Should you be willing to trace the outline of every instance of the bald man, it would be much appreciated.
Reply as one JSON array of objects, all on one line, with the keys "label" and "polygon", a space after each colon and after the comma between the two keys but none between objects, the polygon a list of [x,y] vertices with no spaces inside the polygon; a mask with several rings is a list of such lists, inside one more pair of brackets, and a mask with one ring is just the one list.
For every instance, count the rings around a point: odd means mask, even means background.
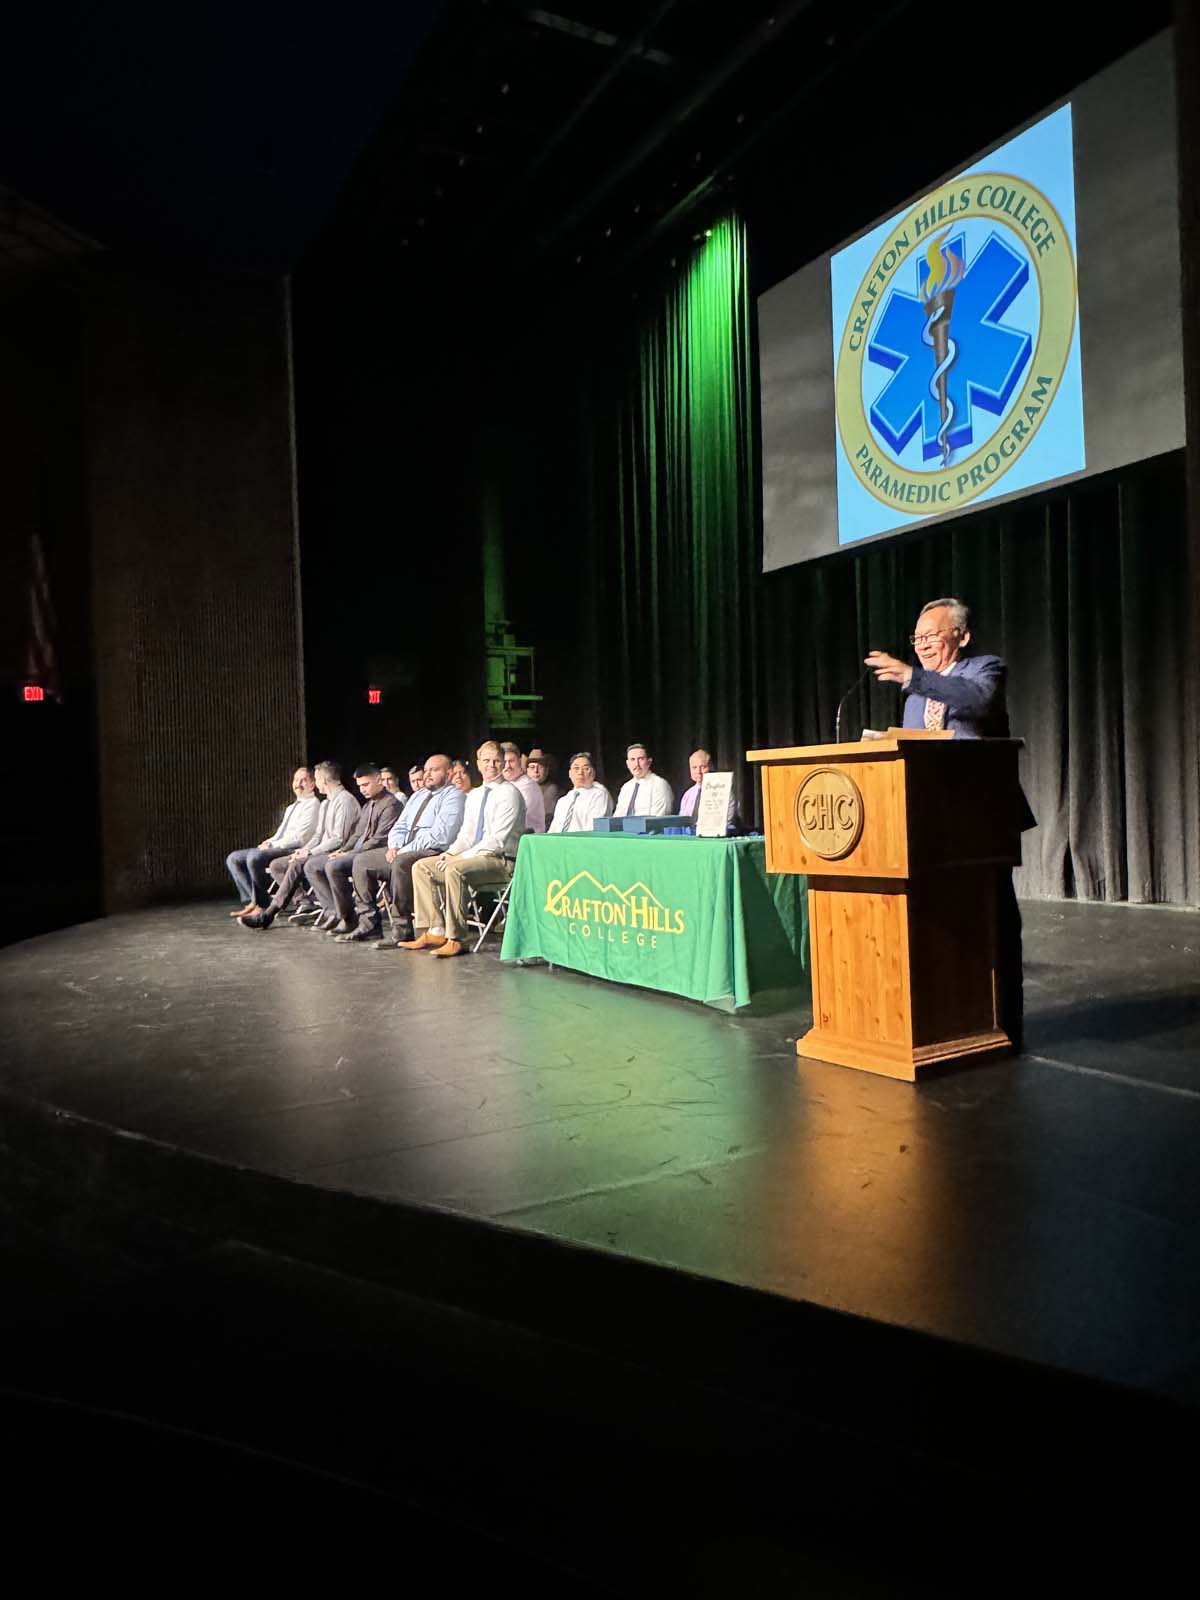
[{"label": "bald man", "polygon": [[381,939],[382,928],[377,899],[380,883],[389,880],[395,934],[390,944],[393,949],[401,937],[410,937],[413,900],[412,870],[416,862],[444,850],[458,833],[462,820],[466,797],[449,782],[450,757],[440,753],[431,755],[420,770],[421,779],[388,833],[385,846],[358,855],[353,868],[357,927],[340,937],[343,942],[364,943]]},{"label": "bald man", "polygon": [[[704,775],[712,770],[713,764],[711,753],[699,748],[689,757],[689,770],[693,785],[684,792],[679,804],[679,814],[694,817],[698,810]],[[727,817],[727,828],[733,825],[736,812],[736,798],[731,789]]]},{"label": "bald man", "polygon": [[[520,790],[503,776],[504,753],[499,742],[488,740],[479,748],[476,758],[483,785],[466,796],[464,818],[458,835],[442,854],[418,862],[413,870],[414,926],[422,930],[414,939],[402,942],[399,948],[409,951],[432,951],[435,957],[453,957],[465,953],[467,946],[467,886],[492,887],[504,885],[512,877],[519,843],[526,830],[525,800]],[[439,886],[443,893],[443,905],[437,900]]]}]

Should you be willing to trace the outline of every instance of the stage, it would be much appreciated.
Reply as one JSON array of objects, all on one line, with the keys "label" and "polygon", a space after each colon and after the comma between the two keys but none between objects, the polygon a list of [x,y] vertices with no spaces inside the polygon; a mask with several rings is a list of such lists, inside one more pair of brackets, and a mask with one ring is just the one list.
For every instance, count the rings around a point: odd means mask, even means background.
[{"label": "stage", "polygon": [[[796,1059],[793,1043],[810,1019],[800,1011],[730,1016],[694,1003],[483,955],[451,961],[345,945],[303,930],[240,931],[216,903],[116,916],[16,944],[0,953],[4,1046],[0,1086],[9,1220],[20,1219],[20,1191],[50,1211],[62,1273],[33,1274],[30,1361],[64,1382],[55,1330],[78,1312],[80,1271],[108,1323],[107,1350],[186,1339],[197,1310],[226,1300],[262,1320],[264,1284],[287,1278],[286,1301],[321,1306],[327,1335],[364,1338],[364,1296],[400,1296],[430,1348],[446,1349],[445,1317],[498,1329],[532,1394],[548,1369],[569,1395],[567,1351],[585,1352],[594,1404],[614,1415],[648,1384],[660,1421],[734,1408],[714,1434],[745,1461],[744,1426],[759,1440],[797,1416],[833,1453],[886,1450],[915,1485],[1029,1456],[1031,1426],[1055,1429],[1084,1460],[1098,1439],[1190,1433],[1200,1384],[1200,916],[1171,910],[1031,902],[1025,915],[1027,1054],[913,1085]],[[126,1372],[123,1407],[194,1425],[189,1402]],[[67,1386],[98,1404],[119,1379],[78,1355]],[[130,1343],[130,1282],[143,1332]],[[237,1435],[244,1406],[218,1432]]]}]

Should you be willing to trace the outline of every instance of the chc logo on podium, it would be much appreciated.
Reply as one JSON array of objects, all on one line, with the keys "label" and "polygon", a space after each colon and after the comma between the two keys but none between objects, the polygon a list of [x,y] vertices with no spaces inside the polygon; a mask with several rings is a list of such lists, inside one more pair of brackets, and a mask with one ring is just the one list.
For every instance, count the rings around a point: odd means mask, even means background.
[{"label": "chc logo on podium", "polygon": [[795,819],[803,842],[815,855],[825,860],[837,860],[849,854],[859,842],[865,821],[865,809],[861,792],[847,773],[831,768],[816,768],[809,773],[800,786],[795,799]]}]

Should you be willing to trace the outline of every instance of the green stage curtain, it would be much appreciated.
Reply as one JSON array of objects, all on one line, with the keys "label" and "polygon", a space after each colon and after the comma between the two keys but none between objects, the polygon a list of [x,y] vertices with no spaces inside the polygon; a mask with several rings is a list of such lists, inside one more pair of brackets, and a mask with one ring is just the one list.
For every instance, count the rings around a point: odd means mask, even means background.
[{"label": "green stage curtain", "polygon": [[[600,615],[618,626],[619,640],[610,646],[600,684],[599,732],[615,782],[626,742],[644,738],[678,794],[689,781],[687,756],[698,746],[709,749],[719,770],[732,765],[740,780],[746,730],[753,725],[757,691],[756,600],[759,560],[756,537],[755,413],[751,385],[750,313],[745,230],[739,219],[721,222],[635,333],[615,371],[606,365],[593,405],[599,432],[595,481],[601,485],[597,585]],[[610,437],[605,437],[604,416],[616,420]]]}]

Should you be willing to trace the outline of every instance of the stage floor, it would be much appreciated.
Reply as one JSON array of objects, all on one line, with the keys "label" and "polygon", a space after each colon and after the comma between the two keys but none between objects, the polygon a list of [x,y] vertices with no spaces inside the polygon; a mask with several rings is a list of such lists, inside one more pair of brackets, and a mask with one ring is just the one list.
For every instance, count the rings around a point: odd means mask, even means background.
[{"label": "stage floor", "polygon": [[112,917],[20,943],[0,952],[1,1093],[228,1164],[336,1192],[448,1211],[532,1233],[1193,1402],[1200,1397],[1200,914],[1165,909],[1026,904],[1027,1055],[914,1086],[796,1059],[793,1043],[810,1019],[799,1013],[744,1017],[539,967],[503,966],[494,953],[446,963],[281,928],[251,935],[213,904]]}]

